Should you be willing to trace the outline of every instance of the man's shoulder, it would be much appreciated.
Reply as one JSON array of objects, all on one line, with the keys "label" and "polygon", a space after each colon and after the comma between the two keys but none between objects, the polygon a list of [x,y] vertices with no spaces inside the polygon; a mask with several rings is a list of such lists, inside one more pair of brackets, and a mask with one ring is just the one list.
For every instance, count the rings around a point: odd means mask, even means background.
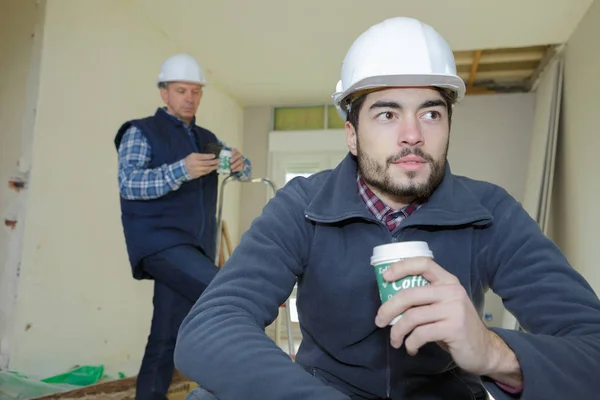
[{"label": "man's shoulder", "polygon": [[308,176],[298,176],[291,179],[282,189],[294,193],[302,198],[307,204],[314,198],[321,188],[325,185],[333,170],[329,169],[327,170],[320,171]]},{"label": "man's shoulder", "polygon": [[140,118],[128,120],[123,123],[118,130],[114,140],[116,146],[118,149],[126,134],[130,137],[132,135],[136,137],[142,136],[146,138],[148,133],[153,130],[152,125],[154,116],[149,116]]},{"label": "man's shoulder", "polygon": [[134,128],[140,130],[144,130],[143,128],[148,124],[152,122],[155,116],[151,115],[151,116],[129,119],[122,123],[119,129],[119,132],[124,132],[130,130]]},{"label": "man's shoulder", "polygon": [[518,201],[503,187],[497,184],[487,181],[475,179],[460,175],[453,175],[455,181],[462,189],[466,190],[478,199],[482,206],[486,208],[491,214],[495,214],[500,204],[518,204]]}]

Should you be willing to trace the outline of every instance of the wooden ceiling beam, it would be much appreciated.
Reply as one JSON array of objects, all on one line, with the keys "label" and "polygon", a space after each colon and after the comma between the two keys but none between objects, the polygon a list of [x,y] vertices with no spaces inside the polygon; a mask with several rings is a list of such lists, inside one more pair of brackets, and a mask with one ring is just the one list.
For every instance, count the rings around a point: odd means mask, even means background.
[{"label": "wooden ceiling beam", "polygon": [[478,95],[483,95],[496,94],[500,92],[498,92],[493,90],[481,89],[474,89],[471,91],[466,93],[467,96]]},{"label": "wooden ceiling beam", "polygon": [[[496,64],[500,63],[523,62],[540,61],[544,56],[546,50],[535,50],[516,52],[502,52],[496,53],[486,50],[486,53],[481,56],[479,63],[482,64]],[[472,65],[474,59],[473,52],[458,52],[454,54],[456,65],[461,66]]]},{"label": "wooden ceiling beam", "polygon": [[473,87],[475,80],[480,59],[482,54],[482,50],[477,50],[475,53],[471,67],[469,78],[466,89],[467,93],[473,89]]},{"label": "wooden ceiling beam", "polygon": [[[503,80],[526,79],[534,73],[534,69],[521,69],[519,70],[512,70],[490,71],[482,71],[478,72],[476,76],[477,80]],[[470,79],[470,75],[466,73],[459,73],[459,76],[466,81]]]},{"label": "wooden ceiling beam", "polygon": [[488,94],[498,93],[503,91],[485,89],[486,82],[493,82],[492,86],[501,85],[507,85],[511,87],[521,87],[527,91],[533,90],[540,75],[548,64],[556,55],[558,47],[553,45],[535,46],[520,48],[482,49],[474,51],[458,51],[454,54],[459,76],[465,81],[467,88],[467,95]]}]

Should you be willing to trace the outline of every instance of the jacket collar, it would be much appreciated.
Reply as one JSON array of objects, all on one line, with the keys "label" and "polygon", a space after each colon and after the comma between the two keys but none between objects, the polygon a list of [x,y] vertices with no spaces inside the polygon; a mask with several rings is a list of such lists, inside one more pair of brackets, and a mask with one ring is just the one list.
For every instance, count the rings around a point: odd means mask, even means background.
[{"label": "jacket collar", "polygon": [[189,129],[192,129],[195,125],[196,120],[195,115],[189,125],[187,125],[184,121],[173,115],[168,112],[166,107],[159,107],[155,113],[155,117],[167,117],[170,121],[174,123],[178,126],[183,126]]},{"label": "jacket collar", "polygon": [[[405,226],[416,225],[441,226],[452,226],[472,224],[483,225],[493,221],[493,217],[480,201],[463,182],[451,173],[450,167],[447,162],[445,170],[445,175],[441,183],[428,200],[401,225]],[[359,195],[356,182],[357,164],[355,157],[349,153],[342,162],[330,173],[305,209],[305,215],[314,222],[333,223],[352,218],[362,218],[374,220],[374,218]]]}]

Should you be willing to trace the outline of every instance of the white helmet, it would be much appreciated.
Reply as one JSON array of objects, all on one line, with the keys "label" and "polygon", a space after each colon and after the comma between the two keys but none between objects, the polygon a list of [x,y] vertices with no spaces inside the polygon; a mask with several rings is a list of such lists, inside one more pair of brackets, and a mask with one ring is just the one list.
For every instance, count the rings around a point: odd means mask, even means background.
[{"label": "white helmet", "polygon": [[451,48],[442,36],[430,26],[412,18],[398,17],[385,20],[371,27],[357,38],[348,50],[342,65],[341,78],[332,97],[339,114],[346,120],[346,105],[342,103],[349,95],[362,90],[382,87],[423,86],[432,86],[450,89],[456,93],[457,101],[463,98],[466,90],[464,81],[457,75],[455,61]]},{"label": "white helmet", "polygon": [[184,82],[194,83],[202,85],[206,85],[206,78],[203,69],[193,57],[187,54],[175,54],[168,58],[163,64],[157,79],[157,85],[164,83],[177,81]]}]

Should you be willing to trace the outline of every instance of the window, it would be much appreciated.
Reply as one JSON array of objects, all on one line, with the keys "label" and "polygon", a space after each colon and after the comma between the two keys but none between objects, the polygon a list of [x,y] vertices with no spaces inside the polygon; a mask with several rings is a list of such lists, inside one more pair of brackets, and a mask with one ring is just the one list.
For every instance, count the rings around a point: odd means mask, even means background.
[{"label": "window", "polygon": [[325,116],[323,107],[319,106],[315,107],[296,107],[276,108],[274,115],[274,129],[278,131],[301,130],[311,130],[322,129],[325,125]]},{"label": "window", "polygon": [[344,129],[344,121],[338,113],[334,105],[322,105],[324,106],[296,107],[278,107],[274,109],[274,113],[273,130],[278,131],[309,130],[338,129]]},{"label": "window", "polygon": [[344,129],[345,122],[341,117],[338,112],[335,106],[328,106],[327,110],[328,115],[327,122],[328,120],[327,129]]}]

